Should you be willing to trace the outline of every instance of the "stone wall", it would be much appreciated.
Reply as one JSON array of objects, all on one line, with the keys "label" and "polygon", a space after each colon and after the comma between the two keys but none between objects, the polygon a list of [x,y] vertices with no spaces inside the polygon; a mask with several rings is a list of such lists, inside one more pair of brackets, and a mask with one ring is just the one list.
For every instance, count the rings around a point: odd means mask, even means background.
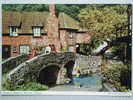
[{"label": "stone wall", "polygon": [[86,74],[97,73],[101,72],[101,67],[100,66],[102,62],[102,58],[99,56],[78,56],[75,62],[77,66],[78,65],[79,66],[81,74],[83,75]]},{"label": "stone wall", "polygon": [[4,72],[4,73],[11,70],[16,67],[20,64],[27,60],[27,55],[19,55],[17,56],[8,58],[8,59],[2,62],[2,72]]},{"label": "stone wall", "polygon": [[[47,55],[41,54],[43,55],[39,55],[31,59],[26,61],[18,66],[9,73],[7,77],[7,80],[10,85],[11,88],[15,88],[17,85],[25,83],[24,82],[24,81],[29,80],[33,81],[37,81],[39,74],[40,71],[48,66],[52,65],[56,65],[56,66],[60,67],[61,70],[63,66],[64,67],[65,64],[70,61],[75,61],[75,57],[74,53],[65,52],[67,53],[63,53],[51,54]],[[58,82],[59,84],[59,81]]]}]

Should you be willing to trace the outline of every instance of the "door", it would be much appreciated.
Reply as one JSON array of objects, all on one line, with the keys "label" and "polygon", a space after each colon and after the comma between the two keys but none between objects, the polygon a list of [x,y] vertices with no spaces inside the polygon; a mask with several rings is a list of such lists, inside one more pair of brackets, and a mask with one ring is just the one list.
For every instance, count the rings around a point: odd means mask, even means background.
[{"label": "door", "polygon": [[9,45],[2,45],[2,58],[9,58],[11,55],[11,46]]},{"label": "door", "polygon": [[20,46],[20,54],[29,54],[29,46],[25,45],[21,45],[23,46]]}]

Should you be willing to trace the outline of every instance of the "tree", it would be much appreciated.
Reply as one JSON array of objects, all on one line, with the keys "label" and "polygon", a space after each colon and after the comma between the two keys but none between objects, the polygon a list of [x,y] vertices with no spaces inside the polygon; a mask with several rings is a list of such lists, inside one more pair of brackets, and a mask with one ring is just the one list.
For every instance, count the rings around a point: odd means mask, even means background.
[{"label": "tree", "polygon": [[[90,8],[86,8],[81,10],[79,15],[78,16],[81,22],[81,26],[87,27],[89,32],[92,33],[95,38],[97,37],[98,38],[101,40],[113,39],[124,35],[125,36],[126,36],[128,31],[126,29],[128,24],[127,15],[128,14],[123,11],[123,10],[120,10],[120,12],[118,13],[118,8],[120,9],[119,6],[116,5],[116,7],[105,6],[101,5],[103,6],[98,6],[99,10],[96,6]],[[125,29],[125,30],[122,30],[123,25]],[[122,14],[122,11],[124,12]],[[117,10],[115,9],[116,8],[117,8]],[[118,29],[121,28],[120,30]],[[125,6],[124,7],[125,9]]]},{"label": "tree", "polygon": [[[42,11],[40,12],[44,11],[48,11],[48,6],[50,5],[46,4],[3,4],[2,7],[3,10],[6,11]],[[73,17],[73,18],[78,20],[78,16],[79,12],[81,9],[86,7],[88,5],[81,5],[67,4],[57,4],[56,7],[56,12],[57,16],[60,12],[64,12],[72,17]]]},{"label": "tree", "polygon": [[2,7],[3,10],[6,11],[48,11],[48,5],[44,4],[46,5],[42,4],[3,4]]}]

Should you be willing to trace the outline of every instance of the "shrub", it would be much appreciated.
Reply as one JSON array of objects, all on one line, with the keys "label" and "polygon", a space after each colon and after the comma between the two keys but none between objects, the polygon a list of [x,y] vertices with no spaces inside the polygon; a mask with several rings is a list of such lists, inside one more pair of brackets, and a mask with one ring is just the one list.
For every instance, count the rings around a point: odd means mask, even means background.
[{"label": "shrub", "polygon": [[[110,64],[105,61],[104,61],[101,68],[102,68],[102,72],[106,78],[106,81],[114,85],[114,86],[118,91],[122,92],[126,92],[131,90],[131,65],[130,63],[126,64]],[[109,68],[107,67],[110,66]]]}]

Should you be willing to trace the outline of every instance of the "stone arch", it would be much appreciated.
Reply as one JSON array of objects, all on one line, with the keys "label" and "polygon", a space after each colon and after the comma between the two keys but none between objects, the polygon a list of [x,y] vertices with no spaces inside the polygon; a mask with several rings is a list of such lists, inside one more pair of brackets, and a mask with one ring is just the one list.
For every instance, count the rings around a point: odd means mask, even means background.
[{"label": "stone arch", "polygon": [[45,66],[42,68],[40,70],[38,74],[38,79],[39,83],[44,84],[50,87],[56,85],[57,77],[58,77],[58,73],[60,69],[59,65],[55,64],[50,64],[46,66]]},{"label": "stone arch", "polygon": [[66,76],[71,79],[72,77],[72,73],[75,62],[74,60],[69,60],[64,66],[65,69],[66,67]]}]

